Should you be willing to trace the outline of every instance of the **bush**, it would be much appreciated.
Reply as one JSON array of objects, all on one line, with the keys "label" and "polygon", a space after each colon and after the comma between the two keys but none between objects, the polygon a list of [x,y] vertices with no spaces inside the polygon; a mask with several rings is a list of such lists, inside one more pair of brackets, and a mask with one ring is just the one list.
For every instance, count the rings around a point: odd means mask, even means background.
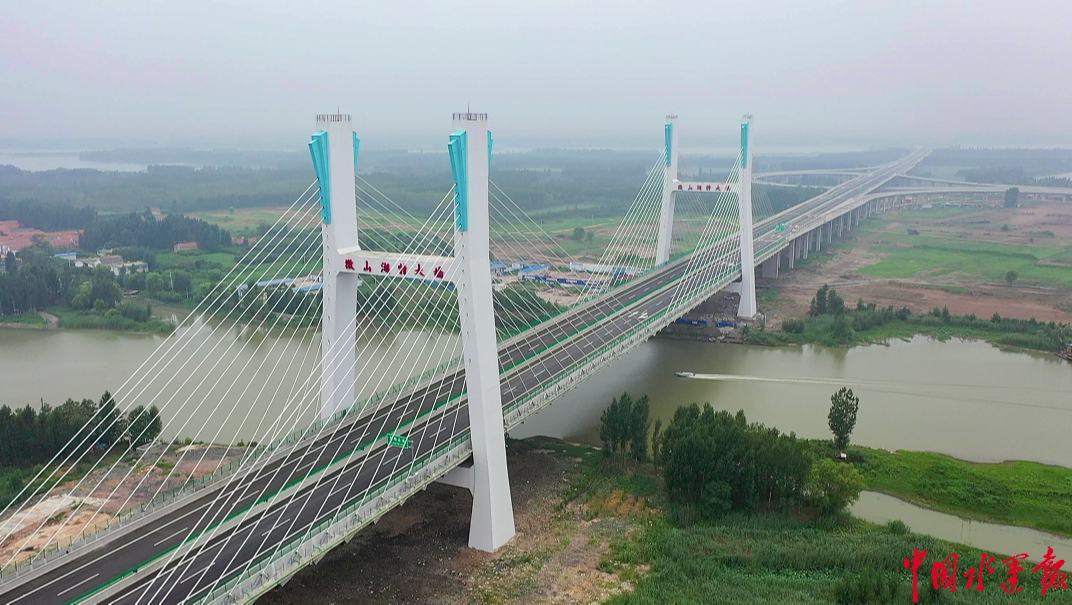
[{"label": "bush", "polygon": [[902,521],[898,519],[888,521],[884,527],[886,531],[894,535],[908,535],[912,530]]},{"label": "bush", "polygon": [[850,573],[842,576],[835,586],[835,602],[841,605],[862,605],[874,603],[890,603],[902,601],[900,597],[902,580],[898,576],[869,569],[860,574],[854,574]]},{"label": "bush", "polygon": [[812,465],[807,484],[807,489],[809,500],[826,515],[835,515],[857,500],[865,485],[863,474],[852,465],[847,463],[838,463],[825,458],[817,461]]},{"label": "bush", "polygon": [[798,318],[785,318],[782,323],[782,330],[788,333],[799,334],[803,333],[805,329],[805,320]]}]

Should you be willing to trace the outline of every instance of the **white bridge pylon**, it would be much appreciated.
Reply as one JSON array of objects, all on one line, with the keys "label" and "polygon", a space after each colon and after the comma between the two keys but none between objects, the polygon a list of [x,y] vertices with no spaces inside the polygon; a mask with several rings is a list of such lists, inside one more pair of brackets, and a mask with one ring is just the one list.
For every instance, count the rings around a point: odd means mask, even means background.
[{"label": "white bridge pylon", "polygon": [[670,114],[664,127],[666,156],[659,229],[656,250],[656,265],[662,265],[670,260],[676,199],[679,192],[692,192],[720,194],[726,192],[736,193],[739,201],[740,252],[742,279],[739,284],[734,284],[727,290],[740,293],[739,317],[753,318],[757,312],[755,288],[755,276],[752,213],[752,166],[751,115],[743,116],[741,126],[740,177],[737,182],[681,181],[678,177],[678,162],[679,154],[677,116]]},{"label": "white bridge pylon", "polygon": [[515,534],[506,455],[490,265],[488,186],[491,139],[486,113],[455,113],[448,147],[455,183],[455,255],[451,257],[368,251],[359,246],[356,211],[355,168],[359,143],[349,115],[317,115],[317,131],[309,144],[321,191],[324,256],[323,265],[323,307],[321,416],[326,420],[339,411],[355,405],[353,365],[356,358],[356,333],[350,329],[357,320],[357,287],[360,275],[452,282],[458,294],[473,460],[470,483],[473,499],[469,546],[491,553],[508,542]]}]

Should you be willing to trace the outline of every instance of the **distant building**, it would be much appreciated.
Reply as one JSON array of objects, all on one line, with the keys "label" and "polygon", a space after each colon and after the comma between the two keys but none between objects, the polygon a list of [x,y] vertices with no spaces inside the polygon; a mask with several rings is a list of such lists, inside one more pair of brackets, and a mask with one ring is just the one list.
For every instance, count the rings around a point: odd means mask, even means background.
[{"label": "distant building", "polygon": [[198,246],[197,242],[182,242],[174,245],[173,250],[176,252],[191,250],[197,250]]},{"label": "distant building", "polygon": [[17,252],[21,249],[30,245],[35,237],[39,236],[50,243],[56,250],[70,250],[78,247],[81,232],[76,230],[51,232],[44,232],[37,229],[21,226],[17,220],[2,220],[0,224],[0,250],[5,254],[10,250]]},{"label": "distant building", "polygon": [[134,273],[147,272],[149,269],[147,263],[143,261],[125,261],[120,255],[104,255],[97,257],[78,259],[72,259],[76,267],[87,267],[92,268],[101,265],[108,267],[117,277],[127,273]]}]

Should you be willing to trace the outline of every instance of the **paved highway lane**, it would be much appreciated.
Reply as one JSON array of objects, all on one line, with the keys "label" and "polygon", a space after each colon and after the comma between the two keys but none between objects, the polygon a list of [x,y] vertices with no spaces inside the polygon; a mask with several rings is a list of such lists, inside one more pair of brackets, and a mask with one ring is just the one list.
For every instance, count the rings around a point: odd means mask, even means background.
[{"label": "paved highway lane", "polygon": [[[468,431],[468,415],[463,402],[430,421],[419,420],[408,434],[416,447],[410,451],[370,444],[378,437],[425,414],[464,393],[464,375],[457,370],[367,416],[341,422],[309,443],[297,445],[290,453],[246,476],[239,475],[228,485],[208,489],[190,502],[153,520],[136,533],[119,535],[103,544],[78,553],[50,574],[7,590],[0,599],[13,603],[50,603],[67,601],[94,589],[164,553],[254,504],[262,493],[272,494],[336,459],[350,455],[349,463],[310,478],[301,488],[287,492],[275,502],[244,517],[241,523],[222,532],[194,555],[176,559],[160,574],[150,574],[131,585],[119,600],[129,602],[178,602],[205,589],[216,579],[235,572],[247,562],[320,521],[344,503],[357,499],[386,481],[415,457],[424,456],[434,444]],[[644,300],[645,295],[680,278],[689,263],[686,257],[606,294],[589,307],[561,314],[501,347],[499,358],[504,372],[523,364],[520,370],[502,378],[503,404],[507,405],[640,322],[638,315],[657,312],[670,303],[674,287]],[[795,223],[813,220],[816,212],[844,202],[862,183],[867,187],[886,178],[896,167],[852,183],[825,201],[802,205],[792,217],[780,216]],[[755,242],[757,250],[784,235],[769,232]],[[585,332],[550,352],[546,349],[587,328]]]}]

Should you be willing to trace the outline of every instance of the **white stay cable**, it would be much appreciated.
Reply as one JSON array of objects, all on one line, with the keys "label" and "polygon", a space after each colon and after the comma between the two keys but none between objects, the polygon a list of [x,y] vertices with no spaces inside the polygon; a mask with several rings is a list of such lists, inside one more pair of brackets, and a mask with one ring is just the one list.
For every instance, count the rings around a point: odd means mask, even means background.
[{"label": "white stay cable", "polygon": [[[103,458],[94,463],[94,468],[90,472],[83,476],[83,478],[79,480],[77,485],[72,489],[72,493],[78,489],[82,484],[84,480],[92,475],[93,470],[95,470],[97,465],[103,460]],[[88,454],[90,450],[88,447],[86,450],[82,452],[77,461],[76,461],[66,470],[64,472],[60,479],[61,482],[64,477],[65,478],[67,473],[75,466],[80,462],[81,458]],[[167,362],[164,367],[170,366],[174,360],[175,356],[167,356]],[[180,352],[193,338],[189,338],[184,342],[183,342],[181,347],[179,347]],[[113,425],[111,424],[119,420],[119,416],[117,415],[105,430]],[[214,333],[221,326],[218,326],[211,329],[210,334]],[[131,449],[133,441],[132,440],[132,444],[128,444],[127,448],[124,452],[124,454]],[[122,460],[122,455],[117,459],[115,464],[113,464],[113,469],[116,464]],[[133,408],[133,402],[131,401],[127,406],[127,408]],[[134,397],[133,401],[137,401],[140,396],[140,393]],[[173,346],[167,351],[169,352],[175,350],[175,346]],[[29,535],[32,537],[32,535],[36,535],[36,531],[40,531],[39,527],[34,533]],[[194,331],[195,335],[197,331],[200,331],[200,326]],[[69,519],[75,515],[71,514],[66,518]],[[149,383],[146,383],[146,387],[143,387],[142,392],[147,387]],[[147,412],[149,406],[145,406],[146,412]],[[164,346],[162,345],[158,350]],[[165,359],[162,356],[161,359]],[[70,459],[68,456],[68,462]],[[158,359],[159,364],[160,359]],[[7,537],[5,535],[5,540]],[[51,543],[51,540],[48,541]],[[94,429],[95,431],[98,429]],[[136,441],[137,439],[133,440]],[[315,204],[312,205],[315,206]],[[78,505],[81,506],[81,504]],[[236,278],[237,280],[237,275]],[[222,292],[221,295],[222,297]],[[155,369],[155,364],[154,367]],[[10,536],[10,531],[9,534]]]},{"label": "white stay cable", "polygon": [[[111,427],[111,423],[102,430],[101,426],[108,420],[102,417],[92,428],[88,428],[100,411],[76,432],[70,439],[37,474],[0,513],[0,517],[4,515],[15,502],[24,502],[0,528],[1,533],[12,519],[16,518],[30,500],[37,495],[39,490],[48,485],[61,483],[69,471],[75,467],[78,463],[70,464],[71,456],[80,451],[98,431],[106,430]],[[177,345],[175,344],[182,338],[166,339],[115,392],[113,398],[119,408],[119,396],[124,389],[131,385],[131,381],[137,379],[133,386],[143,377],[152,373],[161,360],[165,359],[172,360],[168,355]],[[177,326],[176,330],[189,322],[191,318],[198,318],[197,312],[216,290],[225,291],[219,287],[256,249],[259,255],[260,251],[255,247],[247,251],[245,255],[217,284],[202,300],[188,316]],[[299,204],[303,205],[309,201],[300,202],[315,185],[315,180],[276,222],[276,226]],[[58,481],[53,482],[56,471],[65,466],[66,468]],[[146,374],[141,372],[155,356],[156,361]],[[43,473],[52,468],[48,478],[43,481],[39,481]],[[32,485],[36,485],[32,494],[24,496],[27,489]],[[70,447],[80,435],[84,436],[75,448]],[[55,463],[64,452],[68,452],[63,461],[58,464]],[[3,543],[10,535],[9,531],[0,542]],[[210,309],[213,302],[208,305]]]},{"label": "white stay cable", "polygon": [[[401,367],[396,364],[395,365],[396,369],[396,373],[395,378],[396,380],[398,377],[398,373],[401,371]],[[431,243],[434,242],[434,238],[427,238],[426,245]],[[426,360],[426,364],[431,362],[431,357],[427,356],[425,356]],[[356,421],[355,423],[351,424],[350,428],[351,432],[356,425],[357,427],[357,425]],[[370,373],[368,374],[370,377],[376,375],[375,371],[374,373]],[[420,234],[414,238],[415,241],[419,239],[420,238]],[[276,494],[272,497],[273,499],[279,496],[278,492],[277,494]],[[345,441],[342,442],[341,441],[339,447],[342,447],[342,445]],[[372,415],[374,418],[376,414],[375,410]],[[302,483],[304,485],[305,478],[304,480],[303,478]],[[422,253],[425,251],[421,250],[423,251],[421,251],[417,253]],[[203,543],[206,544],[208,543],[207,540]],[[304,455],[308,454],[308,450]],[[365,372],[362,372],[362,374],[366,374]],[[378,404],[377,409],[378,411],[379,406]],[[356,358],[354,363],[356,364]],[[337,455],[338,451],[337,453],[336,451],[336,457]],[[305,477],[308,478],[308,475]],[[415,346],[415,342],[414,344],[413,346]],[[364,416],[363,414],[360,416]],[[381,404],[379,405],[382,405],[382,401]],[[412,351],[412,346],[411,348]],[[366,383],[367,385],[367,380]]]}]

